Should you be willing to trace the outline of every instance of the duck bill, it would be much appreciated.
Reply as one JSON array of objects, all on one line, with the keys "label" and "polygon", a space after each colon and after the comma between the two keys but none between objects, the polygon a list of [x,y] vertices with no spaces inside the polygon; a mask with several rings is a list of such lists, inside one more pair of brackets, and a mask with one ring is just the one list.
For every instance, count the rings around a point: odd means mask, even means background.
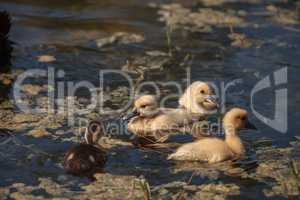
[{"label": "duck bill", "polygon": [[247,120],[245,126],[246,130],[247,129],[257,130],[256,126],[251,123]]},{"label": "duck bill", "polygon": [[209,96],[206,96],[204,101],[212,105],[216,108],[219,108],[219,105],[216,97],[212,95],[207,95]]},{"label": "duck bill", "polygon": [[137,109],[133,109],[132,112],[129,113],[121,119],[125,120],[123,121],[128,121],[134,117],[139,115],[139,111],[138,113]]}]

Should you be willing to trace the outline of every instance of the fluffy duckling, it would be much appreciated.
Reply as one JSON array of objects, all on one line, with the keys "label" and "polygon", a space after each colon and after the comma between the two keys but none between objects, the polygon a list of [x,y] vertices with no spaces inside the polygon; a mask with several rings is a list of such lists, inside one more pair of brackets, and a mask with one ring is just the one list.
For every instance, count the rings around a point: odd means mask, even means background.
[{"label": "fluffy duckling", "polygon": [[206,161],[210,163],[214,163],[232,159],[239,158],[244,155],[245,149],[243,144],[238,134],[238,131],[245,128],[250,129],[257,129],[247,119],[247,111],[243,109],[237,108],[233,108],[224,115],[223,121],[223,125],[225,133],[225,140],[217,138],[207,138],[201,139],[195,142],[188,143],[178,148],[176,152],[170,155],[169,155],[168,159],[179,160],[202,161]]},{"label": "fluffy duckling", "polygon": [[175,109],[165,108],[159,108],[157,101],[155,96],[149,95],[144,95],[135,100],[134,104],[134,108],[132,112],[123,119],[129,120],[128,126],[128,130],[132,132],[133,134],[141,136],[147,136],[146,140],[157,142],[164,142],[168,137],[168,133],[176,131],[179,132],[186,129],[182,128],[188,124],[190,124],[204,117],[210,113],[210,112],[218,107],[213,91],[209,84],[200,81],[196,81],[188,87],[183,95],[179,100],[180,108]]},{"label": "fluffy duckling", "polygon": [[93,146],[100,138],[103,134],[103,127],[101,121],[92,121],[89,125],[87,130],[85,134],[85,142],[82,143],[68,150],[65,154],[63,165],[66,170],[70,173],[74,175],[87,176],[91,177],[96,171],[102,169],[106,161],[106,154],[104,149]]},{"label": "fluffy duckling", "polygon": [[123,119],[125,120],[129,120],[128,125],[128,130],[132,132],[135,135],[141,137],[137,140],[140,143],[154,143],[162,139],[165,133],[170,130],[172,126],[176,125],[174,120],[170,116],[166,114],[166,110],[160,109],[157,102],[155,96],[151,95],[143,95],[136,99],[134,103],[134,108],[132,112]]},{"label": "fluffy duckling", "polygon": [[214,91],[213,89],[208,83],[200,81],[195,81],[186,89],[184,93],[179,100],[179,104],[181,109],[185,111],[186,118],[189,120],[194,120],[198,121],[199,119],[204,118],[217,108],[219,106],[215,97]]}]

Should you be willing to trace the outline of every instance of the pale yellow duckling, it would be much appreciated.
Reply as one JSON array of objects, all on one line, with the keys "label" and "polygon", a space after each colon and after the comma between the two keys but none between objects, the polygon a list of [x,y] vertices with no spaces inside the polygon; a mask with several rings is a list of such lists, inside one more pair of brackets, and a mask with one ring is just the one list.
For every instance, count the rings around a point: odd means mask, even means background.
[{"label": "pale yellow duckling", "polygon": [[179,100],[179,104],[181,109],[184,111],[185,115],[185,119],[194,120],[198,121],[199,119],[204,118],[218,108],[218,104],[216,100],[213,88],[208,84],[209,83],[199,81],[195,81],[186,89],[184,93]]},{"label": "pale yellow duckling", "polygon": [[169,131],[173,129],[176,125],[176,121],[173,120],[172,116],[167,113],[167,109],[160,109],[157,102],[155,96],[151,95],[143,95],[136,99],[134,103],[134,109],[130,114],[126,116],[126,120],[129,120],[128,126],[128,130],[132,132],[133,134],[144,137],[153,137],[149,140],[153,140],[153,142],[156,142],[162,137]]},{"label": "pale yellow duckling", "polygon": [[188,143],[178,148],[176,152],[170,155],[169,155],[168,159],[179,160],[202,161],[206,161],[212,163],[219,162],[236,158],[243,156],[245,152],[244,146],[238,134],[238,130],[246,128],[251,129],[256,129],[247,119],[247,111],[243,109],[237,108],[233,108],[224,115],[223,121],[223,125],[225,133],[225,140],[217,138],[207,138],[201,139],[195,142]]},{"label": "pale yellow duckling", "polygon": [[159,108],[157,101],[155,96],[149,95],[144,95],[136,99],[134,103],[134,107],[133,111],[125,119],[130,120],[128,124],[128,130],[137,135],[142,136],[154,136],[154,142],[160,141],[161,142],[165,141],[168,137],[168,133],[172,133],[176,132],[187,131],[183,126],[189,124],[202,118],[209,114],[211,110],[213,110],[218,107],[218,105],[215,100],[212,88],[206,83],[197,81],[188,87],[183,95],[179,100],[180,108],[175,109],[165,108]]}]

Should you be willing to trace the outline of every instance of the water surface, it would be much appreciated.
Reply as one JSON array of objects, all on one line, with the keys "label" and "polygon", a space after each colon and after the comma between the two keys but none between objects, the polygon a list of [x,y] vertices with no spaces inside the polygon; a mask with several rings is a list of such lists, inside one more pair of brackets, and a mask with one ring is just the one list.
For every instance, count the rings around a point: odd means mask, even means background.
[{"label": "water surface", "polygon": [[[99,69],[120,69],[128,59],[134,59],[145,55],[147,51],[158,50],[168,52],[165,23],[158,21],[157,9],[147,6],[148,3],[166,3],[170,1],[139,1],[135,0],[127,1],[70,1],[66,0],[54,1],[42,1],[0,0],[0,9],[11,12],[13,23],[10,39],[15,42],[11,69],[26,69],[52,67],[66,71],[65,80],[79,81],[84,80],[90,81],[97,86],[99,85]],[[270,139],[275,147],[286,147],[299,133],[300,124],[299,93],[300,86],[298,80],[300,73],[300,25],[285,25],[271,20],[269,16],[261,14],[270,2],[260,3],[228,3],[218,9],[228,9],[243,10],[249,13],[246,18],[248,22],[257,26],[240,27],[235,30],[258,42],[250,48],[231,47],[229,39],[225,36],[229,33],[229,28],[214,28],[212,33],[192,33],[184,31],[174,32],[172,36],[172,44],[181,48],[181,53],[192,55],[193,59],[191,63],[191,80],[199,80],[212,81],[219,86],[241,78],[241,83],[226,92],[226,104],[227,108],[234,105],[245,107],[250,110],[250,92],[258,81],[282,68],[287,67],[288,77],[288,82],[280,87],[274,86],[255,95],[255,109],[262,114],[270,118],[274,116],[275,101],[274,97],[276,88],[288,88],[288,129],[286,133],[281,133],[268,126],[252,115],[251,119],[258,127],[260,131],[245,134],[248,141],[256,142],[264,138]],[[121,147],[111,151],[119,152],[116,157],[111,157],[106,169],[110,173],[129,175],[145,175],[153,186],[189,177],[183,173],[170,176],[170,170],[176,168],[174,164],[164,160],[166,155],[155,152],[145,152],[129,148]],[[0,185],[7,185],[20,180],[32,185],[41,174],[53,177],[57,177],[64,173],[58,164],[59,159],[39,158],[36,159],[46,159],[46,164],[38,165],[34,155],[29,163],[14,155],[27,156],[33,153],[17,148],[8,152],[6,157],[1,159],[0,165],[1,177]],[[123,32],[139,34],[145,36],[145,41],[137,44],[113,45],[102,48],[97,47],[95,40],[110,36],[117,32]],[[71,144],[47,139],[29,139],[21,133],[18,137],[22,141],[45,151],[52,155],[61,155]],[[159,73],[148,74],[145,80],[160,81],[178,81],[184,89],[186,76],[185,69],[174,65],[174,69],[166,69]],[[37,56],[48,54],[55,56],[56,61],[52,63],[41,63],[37,61]],[[252,184],[243,180],[241,184],[245,193],[249,184],[253,188],[265,187],[263,183]],[[292,10],[298,5],[291,0],[290,3],[275,4],[280,7]],[[113,78],[108,82],[113,86],[121,86],[125,84],[123,80]],[[226,181],[239,181],[234,178],[225,176],[219,178]],[[198,178],[193,180],[200,184],[211,180]],[[23,170],[12,176],[18,167],[18,162]],[[190,1],[184,4],[188,6],[194,5],[202,6]],[[176,106],[176,99],[169,105]]]}]

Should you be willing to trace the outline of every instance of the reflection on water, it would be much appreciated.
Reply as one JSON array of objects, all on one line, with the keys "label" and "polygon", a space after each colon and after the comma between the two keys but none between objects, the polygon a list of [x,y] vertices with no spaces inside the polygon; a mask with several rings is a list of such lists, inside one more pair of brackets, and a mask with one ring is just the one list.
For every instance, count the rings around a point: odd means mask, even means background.
[{"label": "reflection on water", "polygon": [[[13,20],[13,27],[10,35],[12,41],[16,42],[13,54],[12,69],[44,68],[49,66],[66,71],[66,79],[75,81],[86,80],[98,84],[98,73],[100,69],[120,69],[128,59],[142,58],[147,55],[146,52],[156,50],[167,52],[168,48],[165,24],[158,21],[157,9],[147,6],[147,3],[160,3],[165,1],[139,1],[135,0],[127,1],[89,1],[70,1],[66,0],[44,1],[0,0],[0,7],[10,12]],[[213,81],[221,86],[222,82],[228,83],[235,79],[243,79],[238,86],[227,91],[226,100],[227,106],[237,105],[250,108],[250,95],[251,90],[257,82],[274,71],[283,67],[288,67],[288,107],[289,111],[288,122],[288,132],[284,134],[278,133],[256,119],[260,132],[247,134],[246,138],[254,143],[254,148],[270,146],[286,146],[298,132],[300,127],[299,116],[299,96],[298,91],[300,87],[297,81],[300,73],[300,37],[298,24],[286,26],[271,20],[269,16],[262,14],[267,3],[228,3],[216,9],[226,9],[241,10],[249,13],[246,18],[248,22],[255,25],[233,29],[243,33],[255,41],[255,45],[249,48],[235,48],[230,45],[230,41],[226,35],[231,31],[227,28],[216,28],[210,33],[191,33],[187,31],[176,31],[171,34],[172,45],[180,47],[179,54],[186,55],[192,55],[191,74],[193,80]],[[203,184],[215,179],[227,182],[239,182],[242,192],[248,193],[247,186],[261,188],[265,186],[263,182],[259,183],[251,179],[242,179],[232,175],[236,168],[252,173],[257,166],[257,160],[254,149],[245,160],[235,163],[224,163],[214,166],[197,163],[182,164],[166,161],[167,152],[143,151],[129,147],[117,147],[110,150],[106,171],[113,174],[144,176],[148,179],[151,185],[158,185],[178,180],[185,180],[192,175],[194,168],[198,173],[193,180],[193,184]],[[17,137],[23,144],[32,146],[28,148],[23,146],[6,144],[1,146],[0,167],[1,186],[17,182],[22,182],[34,184],[39,176],[47,176],[57,179],[64,174],[59,163],[63,153],[72,143],[48,138],[37,138],[33,139],[19,133]],[[98,48],[94,40],[110,36],[116,32],[124,32],[141,34],[145,37],[145,41],[138,44],[109,45],[103,48]],[[177,81],[184,86],[186,76],[184,67],[180,68],[167,68],[157,73],[147,73],[146,80],[165,81]],[[274,103],[270,97],[274,92],[268,91],[257,95],[255,109],[269,117],[273,115]],[[37,56],[48,54],[55,56],[56,61],[50,64],[38,63]],[[291,1],[277,6],[289,9],[295,8],[295,3]],[[204,6],[192,1],[184,2],[178,0],[188,6],[201,7]],[[110,83],[115,86],[124,84],[124,81],[115,79]],[[209,178],[201,176],[201,172],[211,174]],[[32,151],[34,147],[46,153]],[[171,104],[176,106],[176,98]],[[261,138],[268,138],[264,142]]]}]

